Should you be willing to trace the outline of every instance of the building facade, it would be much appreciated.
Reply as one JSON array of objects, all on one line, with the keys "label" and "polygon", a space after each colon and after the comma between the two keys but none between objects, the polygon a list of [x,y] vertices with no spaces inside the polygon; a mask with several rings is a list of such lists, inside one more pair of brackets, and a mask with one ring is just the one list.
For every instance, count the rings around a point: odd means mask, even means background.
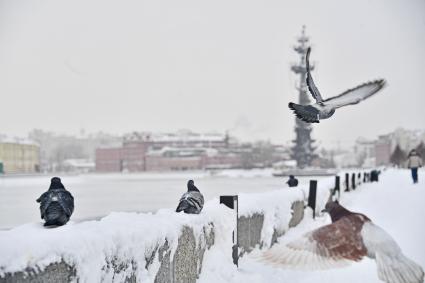
[{"label": "building facade", "polygon": [[159,134],[135,132],[124,136],[121,147],[107,148],[100,148],[96,149],[96,171],[101,172],[130,172],[153,171],[190,170],[198,170],[208,168],[231,168],[240,167],[241,159],[239,155],[231,151],[230,144],[230,140],[227,134],[200,134],[187,131],[178,131],[177,133]]},{"label": "building facade", "polygon": [[0,173],[10,174],[19,173],[34,173],[39,172],[40,168],[40,149],[38,145],[32,143],[26,142],[0,142],[0,161],[3,172]]}]

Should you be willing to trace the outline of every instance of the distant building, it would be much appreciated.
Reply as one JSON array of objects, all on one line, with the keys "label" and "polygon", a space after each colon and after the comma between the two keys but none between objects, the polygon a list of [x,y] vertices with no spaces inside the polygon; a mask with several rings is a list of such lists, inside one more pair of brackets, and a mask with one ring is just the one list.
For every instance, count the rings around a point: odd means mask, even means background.
[{"label": "distant building", "polygon": [[390,157],[394,150],[398,144],[403,151],[408,152],[412,149],[417,147],[421,142],[425,142],[425,130],[410,130],[399,128],[391,133],[384,135],[379,136],[375,146],[376,161],[376,165],[390,165]]},{"label": "distant building", "polygon": [[375,145],[376,164],[377,166],[386,165],[390,164],[390,158],[392,151],[392,143],[391,135],[380,135]]},{"label": "distant building", "polygon": [[108,147],[121,146],[122,142],[122,138],[117,136],[110,135],[102,132],[90,134],[86,134],[83,129],[78,136],[61,134],[35,129],[29,133],[29,138],[37,143],[40,147],[40,166],[42,172],[49,172],[66,171],[70,169],[69,165],[65,164],[65,161],[71,159],[78,159],[95,160],[95,152],[97,148],[103,148]]},{"label": "distant building", "polygon": [[100,148],[96,149],[96,171],[101,172],[119,172],[126,171],[130,172],[151,171],[188,170],[192,170],[210,168],[229,168],[240,167],[241,159],[239,155],[231,151],[230,146],[232,142],[227,134],[199,134],[185,130],[174,133],[159,134],[149,133],[141,133],[135,132],[124,136],[121,147],[107,148]]},{"label": "distant building", "polygon": [[363,138],[358,138],[355,142],[354,151],[356,158],[356,160],[357,166],[362,167],[374,167],[376,163],[376,141],[374,140],[370,140]]},{"label": "distant building", "polygon": [[100,148],[96,149],[95,158],[95,167],[97,172],[123,172],[123,147],[117,147],[115,148]]},{"label": "distant building", "polygon": [[7,174],[18,173],[32,173],[39,172],[40,168],[40,150],[39,146],[34,143],[25,141],[26,142],[16,141],[0,141],[0,161],[3,173]]},{"label": "distant building", "polygon": [[164,147],[163,149],[156,151],[152,151],[148,153],[145,159],[146,165],[145,169],[148,171],[159,171],[182,170],[194,170],[203,168],[203,156],[205,153],[205,149],[198,149],[188,148],[184,149],[172,148]]},{"label": "distant building", "polygon": [[84,173],[93,172],[95,169],[95,163],[90,159],[68,159],[64,160],[62,165],[63,171],[68,172]]}]

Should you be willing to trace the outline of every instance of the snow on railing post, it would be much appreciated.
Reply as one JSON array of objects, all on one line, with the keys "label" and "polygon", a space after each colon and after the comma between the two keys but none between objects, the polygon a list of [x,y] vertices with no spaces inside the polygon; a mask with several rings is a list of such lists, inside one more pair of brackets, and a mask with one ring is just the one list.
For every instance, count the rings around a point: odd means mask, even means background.
[{"label": "snow on railing post", "polygon": [[346,192],[350,191],[349,182],[349,173],[346,173],[345,176],[345,190]]},{"label": "snow on railing post", "polygon": [[308,201],[308,206],[312,208],[313,210],[313,220],[315,217],[316,202],[317,188],[317,180],[310,180],[309,192]]},{"label": "snow on railing post", "polygon": [[234,232],[233,230],[232,239],[233,243],[232,250],[232,254],[233,262],[237,267],[238,265],[239,252],[238,231],[238,223],[239,219],[238,214],[238,195],[229,195],[231,196],[225,195],[227,196],[220,196],[220,205],[221,203],[230,208],[235,210],[236,214],[236,226]]},{"label": "snow on railing post", "polygon": [[351,177],[352,181],[352,189],[355,190],[356,188],[356,174],[354,173],[352,173],[352,179]]}]

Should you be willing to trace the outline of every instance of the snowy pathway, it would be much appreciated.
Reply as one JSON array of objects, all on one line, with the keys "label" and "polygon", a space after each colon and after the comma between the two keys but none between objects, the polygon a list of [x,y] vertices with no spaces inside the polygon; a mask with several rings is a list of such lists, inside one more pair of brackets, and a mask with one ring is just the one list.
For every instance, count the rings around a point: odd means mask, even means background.
[{"label": "snowy pathway", "polygon": [[[381,182],[363,185],[355,191],[341,195],[341,203],[350,210],[364,213],[385,230],[393,237],[407,256],[425,268],[425,191],[424,170],[420,171],[421,183],[415,185],[411,184],[410,172],[406,170],[388,170],[381,175]],[[218,244],[213,247],[205,259],[201,276],[199,282],[205,283],[214,282],[254,282],[258,283],[265,282],[288,282],[293,283],[302,282],[321,283],[344,282],[349,283],[353,282],[366,283],[381,282],[377,276],[375,261],[366,258],[359,263],[353,263],[350,267],[321,271],[301,271],[287,270],[271,267],[258,262],[254,259],[255,251],[250,255],[242,258],[238,270],[233,266],[226,250]],[[313,220],[308,217],[298,226],[290,231],[280,239],[280,243],[285,243],[317,227],[330,223],[330,217],[323,215]]]}]

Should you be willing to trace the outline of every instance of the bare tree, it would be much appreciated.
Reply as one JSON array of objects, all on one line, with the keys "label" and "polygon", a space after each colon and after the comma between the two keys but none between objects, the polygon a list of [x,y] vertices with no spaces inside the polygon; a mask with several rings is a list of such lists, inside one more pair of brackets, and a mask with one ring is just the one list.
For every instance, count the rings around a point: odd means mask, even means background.
[{"label": "bare tree", "polygon": [[401,167],[405,161],[407,156],[406,157],[406,153],[402,150],[398,144],[397,145],[392,154],[391,153],[390,161],[392,164],[398,167]]}]

